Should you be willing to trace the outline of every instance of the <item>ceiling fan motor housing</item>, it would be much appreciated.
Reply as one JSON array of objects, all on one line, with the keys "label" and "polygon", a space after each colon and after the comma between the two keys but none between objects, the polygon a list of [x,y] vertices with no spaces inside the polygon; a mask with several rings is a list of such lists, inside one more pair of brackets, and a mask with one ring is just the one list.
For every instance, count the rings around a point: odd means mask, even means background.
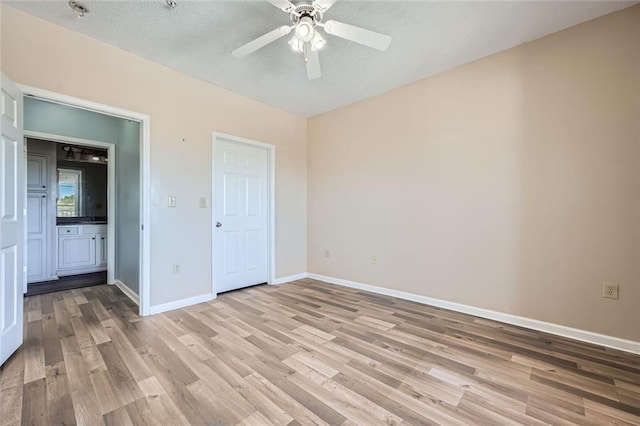
[{"label": "ceiling fan motor housing", "polygon": [[301,3],[296,5],[294,9],[290,12],[290,17],[293,24],[298,24],[299,21],[305,17],[310,18],[314,24],[321,22],[322,18],[322,13],[316,7],[311,4],[307,3]]}]

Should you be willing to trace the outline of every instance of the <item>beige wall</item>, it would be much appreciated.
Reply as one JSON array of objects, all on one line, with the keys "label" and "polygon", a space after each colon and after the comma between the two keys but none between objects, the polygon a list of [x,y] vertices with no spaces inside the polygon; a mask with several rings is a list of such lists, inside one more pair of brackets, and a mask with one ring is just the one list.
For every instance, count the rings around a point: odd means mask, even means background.
[{"label": "beige wall", "polygon": [[[361,282],[640,341],[640,6],[636,6],[382,95],[308,120],[308,272]],[[620,301],[602,299],[602,281],[620,283]],[[371,256],[378,256],[379,266],[372,265]],[[325,247],[332,252],[329,260],[324,257]]]},{"label": "beige wall", "polygon": [[[306,120],[222,89],[79,34],[54,25],[6,6],[2,6],[2,71],[16,82],[147,114],[151,116],[151,199],[152,205],[151,232],[151,305],[209,293],[211,285],[211,210],[198,208],[198,197],[211,197],[211,137],[214,130],[276,145],[276,276],[280,277],[306,271]],[[176,195],[178,208],[167,209],[168,194]],[[182,263],[182,275],[172,275],[171,263]]]},{"label": "beige wall", "polygon": [[[356,104],[307,120],[248,99],[2,5],[1,70],[17,82],[151,115],[152,127],[152,305],[207,293],[210,285],[210,210],[198,209],[197,199],[211,194],[211,131],[216,130],[277,145],[277,276],[288,276],[306,270],[640,341],[640,105],[640,5]],[[607,279],[621,284],[620,301],[601,299],[601,283]],[[167,195],[178,195],[178,209],[166,208]],[[183,275],[171,275],[171,263],[181,262]],[[371,256],[378,256],[379,266],[371,265]],[[329,259],[324,258],[325,247],[332,251]]]}]

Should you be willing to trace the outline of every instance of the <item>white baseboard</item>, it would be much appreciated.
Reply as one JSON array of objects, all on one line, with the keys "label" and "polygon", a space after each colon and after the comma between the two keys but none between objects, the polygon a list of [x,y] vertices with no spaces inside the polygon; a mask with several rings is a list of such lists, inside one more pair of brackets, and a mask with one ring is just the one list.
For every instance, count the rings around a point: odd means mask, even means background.
[{"label": "white baseboard", "polygon": [[312,273],[308,273],[307,277],[313,279],[343,286],[395,297],[451,310],[505,323],[548,333],[577,340],[633,353],[640,354],[640,342],[628,340],[547,322],[514,315],[428,297],[406,292],[394,290],[347,280]]},{"label": "white baseboard", "polygon": [[269,284],[273,285],[277,285],[286,283],[306,278],[308,277],[308,273],[304,272],[302,273],[296,274],[279,278],[277,278],[272,282]]},{"label": "white baseboard", "polygon": [[134,291],[121,281],[117,279],[114,281],[114,285],[118,288],[126,295],[135,303],[138,305],[140,305],[139,295],[134,292]]},{"label": "white baseboard", "polygon": [[210,293],[206,294],[183,299],[149,307],[148,315],[152,315],[156,314],[197,304],[213,300],[218,296]]}]

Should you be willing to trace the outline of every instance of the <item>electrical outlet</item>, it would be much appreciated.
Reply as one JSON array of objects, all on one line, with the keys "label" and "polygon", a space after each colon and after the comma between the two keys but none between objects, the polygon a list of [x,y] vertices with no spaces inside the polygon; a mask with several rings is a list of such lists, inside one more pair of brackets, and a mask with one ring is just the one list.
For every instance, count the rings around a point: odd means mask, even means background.
[{"label": "electrical outlet", "polygon": [[181,265],[176,263],[175,265],[174,263],[172,269],[173,273],[174,274],[180,274],[181,272]]},{"label": "electrical outlet", "polygon": [[201,208],[207,208],[207,201],[208,201],[206,197],[200,197],[199,202],[200,209]]},{"label": "electrical outlet", "polygon": [[603,282],[603,296],[604,298],[615,299],[619,299],[619,285],[614,283],[607,282]]},{"label": "electrical outlet", "polygon": [[168,207],[174,208],[175,206],[176,208],[176,196],[170,195],[168,198]]},{"label": "electrical outlet", "polygon": [[324,254],[325,258],[330,258],[330,251],[327,249],[326,248]]},{"label": "electrical outlet", "polygon": [[371,264],[375,266],[378,266],[378,257],[376,256],[372,256],[371,259]]}]

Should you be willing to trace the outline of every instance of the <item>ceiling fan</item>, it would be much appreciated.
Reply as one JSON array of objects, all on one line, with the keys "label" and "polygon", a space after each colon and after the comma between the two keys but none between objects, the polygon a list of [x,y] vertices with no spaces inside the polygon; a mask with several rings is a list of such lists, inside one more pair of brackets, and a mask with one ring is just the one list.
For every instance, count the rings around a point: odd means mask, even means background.
[{"label": "ceiling fan", "polygon": [[391,42],[392,37],[355,26],[332,20],[323,22],[323,15],[337,0],[331,0],[297,1],[293,3],[288,0],[266,0],[270,3],[289,14],[292,25],[283,25],[257,38],[234,50],[232,54],[237,57],[244,57],[269,44],[287,35],[293,31],[293,36],[288,43],[294,51],[303,56],[307,71],[309,80],[320,78],[321,72],[318,51],[327,43],[318,30],[322,27],[327,34],[339,37],[382,51],[386,50]]}]

